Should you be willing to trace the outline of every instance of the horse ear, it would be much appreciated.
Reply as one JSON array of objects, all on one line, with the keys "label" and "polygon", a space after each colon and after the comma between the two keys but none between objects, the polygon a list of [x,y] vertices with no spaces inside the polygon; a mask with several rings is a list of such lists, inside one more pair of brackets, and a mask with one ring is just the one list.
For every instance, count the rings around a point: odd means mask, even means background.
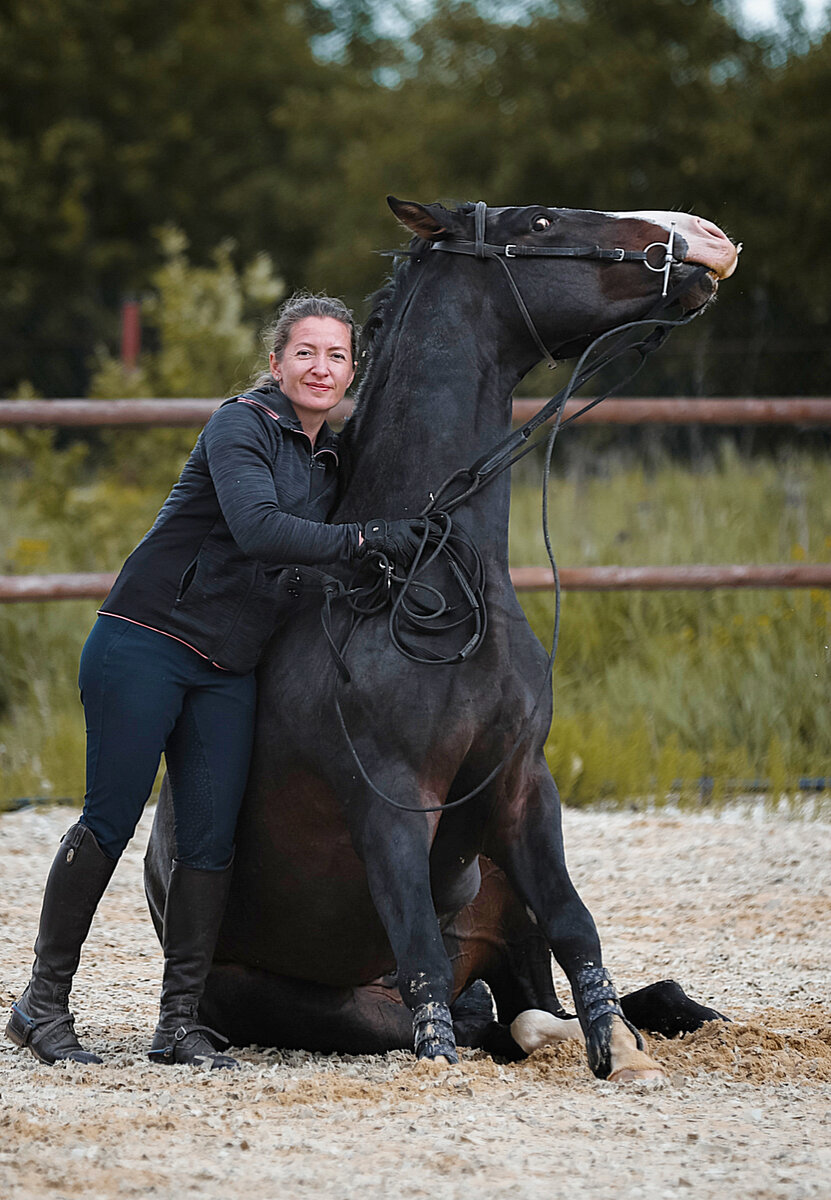
[{"label": "horse ear", "polygon": [[456,223],[454,214],[437,203],[425,206],[415,202],[404,201],[389,195],[386,200],[398,221],[418,237],[430,241],[451,230]]}]

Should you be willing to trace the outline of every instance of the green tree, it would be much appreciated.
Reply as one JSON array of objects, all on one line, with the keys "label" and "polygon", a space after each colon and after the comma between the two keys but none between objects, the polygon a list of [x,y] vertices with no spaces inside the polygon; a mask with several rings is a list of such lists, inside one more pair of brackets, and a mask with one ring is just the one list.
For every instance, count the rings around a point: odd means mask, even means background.
[{"label": "green tree", "polygon": [[87,358],[97,340],[114,338],[122,295],[142,289],[158,258],[152,230],[170,221],[186,230],[195,259],[206,261],[213,246],[232,235],[242,260],[264,249],[294,269],[302,255],[277,197],[285,137],[270,115],[283,102],[293,78],[320,84],[331,68],[316,62],[309,47],[304,5],[262,0],[190,0],[166,5],[150,0],[7,0],[0,14],[0,270],[0,391],[8,392],[23,377],[47,395],[72,395],[85,386]]},{"label": "green tree", "polygon": [[828,390],[827,253],[821,236],[826,207],[829,69],[828,37],[813,45],[805,31],[801,0],[782,0],[778,35],[743,36],[729,0],[562,0],[505,7],[494,3],[436,3],[418,22],[401,7],[368,0],[189,0],[164,7],[147,0],[7,0],[0,16],[0,269],[0,390],[7,392],[24,378],[45,394],[71,394],[85,387],[90,351],[98,341],[114,341],[121,297],[142,290],[161,259],[152,230],[171,222],[187,235],[194,264],[208,265],[213,246],[233,236],[237,264],[265,249],[290,284],[330,289],[358,305],[384,272],[372,250],[402,242],[383,201],[388,191],[418,199],[487,199],[492,203],[540,202],[574,207],[692,209],[716,221],[746,244],[741,268],[716,316],[676,337],[648,374],[653,389],[774,393]]},{"label": "green tree", "polygon": [[239,271],[232,260],[233,243],[226,241],[214,251],[210,266],[195,265],[187,258],[188,240],[180,230],[169,226],[158,235],[163,261],[152,276],[152,290],[142,305],[143,317],[153,336],[154,348],[144,352],[137,367],[129,370],[107,349],[99,346],[89,392],[93,398],[164,396],[213,397],[232,394],[247,383],[258,351],[256,331],[285,289],[266,254],[259,254]]},{"label": "green tree", "polygon": [[[728,6],[705,0],[565,0],[528,11],[527,19],[508,25],[484,14],[479,4],[440,4],[403,48],[378,43],[374,69],[362,68],[321,96],[299,83],[275,116],[286,136],[285,207],[302,213],[310,284],[347,293],[354,302],[377,282],[379,270],[371,248],[401,244],[382,198],[389,191],[415,199],[487,199],[492,203],[539,203],[604,209],[679,208],[698,212],[746,243],[741,266],[716,313],[675,337],[635,386],[660,392],[761,393],[827,391],[831,349],[823,324],[827,322],[828,252],[822,241],[827,207],[829,113],[829,38],[808,47],[795,4],[789,2],[786,36],[743,37]],[[385,104],[378,102],[379,79],[384,79]]]}]

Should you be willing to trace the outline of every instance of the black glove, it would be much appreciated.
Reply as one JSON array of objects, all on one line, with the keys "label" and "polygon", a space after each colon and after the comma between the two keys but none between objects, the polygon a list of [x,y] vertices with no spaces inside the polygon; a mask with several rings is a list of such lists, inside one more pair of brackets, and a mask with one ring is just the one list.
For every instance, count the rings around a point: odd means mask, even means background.
[{"label": "black glove", "polygon": [[363,541],[357,552],[357,558],[365,558],[373,555],[382,554],[400,570],[407,571],[421,545],[424,527],[424,519],[403,519],[388,521],[379,518],[367,522],[363,529]]}]

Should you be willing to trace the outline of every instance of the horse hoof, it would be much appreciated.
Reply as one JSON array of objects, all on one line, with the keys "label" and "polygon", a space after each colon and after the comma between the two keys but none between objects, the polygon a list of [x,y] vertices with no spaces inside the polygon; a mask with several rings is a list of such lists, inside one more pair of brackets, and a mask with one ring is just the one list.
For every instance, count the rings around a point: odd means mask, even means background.
[{"label": "horse hoof", "polygon": [[622,1068],[609,1075],[609,1081],[615,1083],[622,1083],[634,1081],[665,1080],[667,1075],[654,1061],[643,1055],[646,1065],[640,1068],[630,1067]]},{"label": "horse hoof", "polygon": [[607,1078],[612,1082],[619,1083],[660,1079],[665,1079],[666,1075],[662,1068],[642,1050],[638,1048],[635,1037],[619,1017],[613,1017],[613,1025],[609,1045],[612,1068]]}]

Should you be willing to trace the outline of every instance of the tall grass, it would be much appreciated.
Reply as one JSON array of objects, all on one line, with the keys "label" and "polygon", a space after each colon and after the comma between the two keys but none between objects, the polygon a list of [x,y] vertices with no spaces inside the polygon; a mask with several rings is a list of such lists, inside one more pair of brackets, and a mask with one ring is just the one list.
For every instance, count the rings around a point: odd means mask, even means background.
[{"label": "tall grass", "polygon": [[[113,431],[58,447],[61,439],[53,430],[0,431],[0,502],[6,518],[0,525],[0,569],[13,574],[115,570],[153,520],[195,438],[195,430],[151,430],[138,434]],[[84,790],[84,722],[77,689],[78,659],[83,642],[95,618],[96,604],[92,601],[60,601],[43,603],[0,604],[0,809],[31,799],[71,799],[79,802]]]},{"label": "tall grass", "polygon": [[[799,776],[831,776],[831,601],[827,592],[794,590],[565,594],[560,647],[555,673],[555,716],[546,751],[565,800],[577,804],[677,797],[697,803],[703,776],[712,780],[710,799],[719,799],[736,786],[764,780],[774,796],[792,789]],[[551,486],[552,535],[560,565],[828,561],[831,557],[831,466],[824,455],[801,450],[777,456],[740,457],[727,443],[696,470],[666,460],[648,470],[614,453],[569,455],[567,472]],[[0,498],[6,518],[0,527],[0,560],[6,573],[115,569],[149,526],[195,436],[193,431],[106,434],[56,449],[55,434],[0,432]],[[76,688],[78,654],[96,612],[94,602],[0,605],[0,809],[30,797],[79,799],[83,791],[83,719]],[[525,476],[515,487],[512,509],[512,561],[517,564],[546,562],[539,522],[539,489]],[[546,642],[551,627],[552,597],[532,594],[522,601],[536,633]]]},{"label": "tall grass", "polygon": [[[555,669],[555,717],[547,746],[549,762],[565,798],[572,803],[651,797],[660,804],[673,792],[683,801],[716,800],[755,783],[765,784],[771,797],[793,791],[800,777],[831,776],[831,653],[831,597],[826,590],[790,590],[564,594],[559,655]],[[791,452],[781,457],[740,458],[728,443],[699,471],[668,462],[651,471],[607,457],[603,463],[576,460],[566,479],[555,480],[551,489],[551,530],[559,565],[828,561],[831,555],[831,471],[825,456]],[[513,563],[545,563],[536,493],[524,487],[513,496],[511,550]],[[535,631],[546,641],[551,624],[552,598],[533,594],[522,601]]]}]

